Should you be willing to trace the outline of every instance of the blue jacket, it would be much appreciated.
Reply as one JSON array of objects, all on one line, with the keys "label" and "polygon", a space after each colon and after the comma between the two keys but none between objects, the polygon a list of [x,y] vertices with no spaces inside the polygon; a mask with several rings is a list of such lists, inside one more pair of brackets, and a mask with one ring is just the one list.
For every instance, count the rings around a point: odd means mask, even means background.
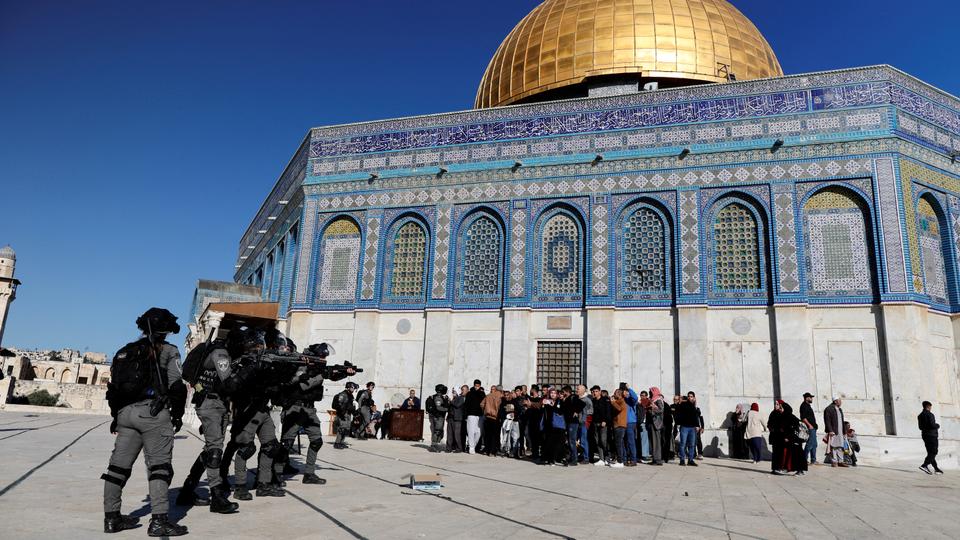
[{"label": "blue jacket", "polygon": [[635,424],[637,423],[637,419],[636,406],[638,402],[638,396],[632,388],[628,388],[628,396],[625,396],[625,401],[628,406],[628,424],[632,423]]}]

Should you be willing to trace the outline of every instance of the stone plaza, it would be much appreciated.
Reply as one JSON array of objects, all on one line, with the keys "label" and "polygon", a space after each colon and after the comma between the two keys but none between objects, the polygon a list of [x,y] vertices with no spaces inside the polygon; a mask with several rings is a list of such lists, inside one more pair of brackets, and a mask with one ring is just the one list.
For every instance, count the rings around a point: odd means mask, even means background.
[{"label": "stone plaza", "polygon": [[[960,529],[954,514],[960,505],[960,476],[950,472],[943,476],[927,476],[916,470],[916,463],[889,464],[879,469],[866,461],[856,469],[813,467],[805,478],[769,475],[769,463],[754,464],[726,459],[705,459],[698,468],[640,466],[632,469],[542,467],[523,461],[456,454],[431,454],[420,444],[396,441],[355,441],[350,449],[336,452],[329,443],[320,452],[321,475],[329,481],[325,486],[304,486],[297,477],[289,482],[287,498],[256,499],[242,504],[238,515],[213,515],[204,508],[171,508],[196,538],[450,539],[643,538],[752,538],[756,539],[805,538],[958,538]],[[7,458],[0,472],[0,514],[3,539],[102,538],[102,474],[112,447],[108,415],[0,412],[0,449]],[[145,473],[141,457],[126,488],[123,511],[140,516],[143,527],[116,535],[120,538],[143,538],[149,514]],[[196,432],[185,428],[177,437],[174,453],[175,485],[180,482],[202,446]],[[417,492],[406,487],[408,474],[439,473],[445,486],[438,492]]]}]

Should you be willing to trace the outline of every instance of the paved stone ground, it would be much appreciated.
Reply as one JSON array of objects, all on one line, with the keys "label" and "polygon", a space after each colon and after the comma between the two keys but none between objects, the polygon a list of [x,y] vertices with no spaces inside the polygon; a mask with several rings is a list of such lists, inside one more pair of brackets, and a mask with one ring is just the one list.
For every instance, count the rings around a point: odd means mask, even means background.
[{"label": "paved stone ground", "polygon": [[[521,461],[454,454],[429,454],[421,445],[392,441],[356,441],[350,450],[336,451],[329,444],[320,451],[326,486],[305,486],[292,479],[286,499],[258,499],[242,504],[239,515],[215,516],[203,508],[173,510],[196,538],[369,538],[373,539],[538,538],[959,538],[960,526],[956,511],[960,506],[960,473],[929,477],[918,470],[862,467],[854,469],[815,468],[805,477],[779,477],[768,474],[768,465],[716,459],[703,460],[699,468],[637,466],[633,469],[540,467]],[[102,474],[112,446],[106,417],[0,412],[0,451],[4,459],[0,474],[0,538],[102,538]],[[149,511],[142,461],[127,485],[124,511],[143,516],[143,527],[116,536],[143,538]],[[193,433],[180,432],[174,454],[177,486],[202,445]],[[415,492],[402,486],[408,473],[441,473],[446,486],[438,494]]]}]

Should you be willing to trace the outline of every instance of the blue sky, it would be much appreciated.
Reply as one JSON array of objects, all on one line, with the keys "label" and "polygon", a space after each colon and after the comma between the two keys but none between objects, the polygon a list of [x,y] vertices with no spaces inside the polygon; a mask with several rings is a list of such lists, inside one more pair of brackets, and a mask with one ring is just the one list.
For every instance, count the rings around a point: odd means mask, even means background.
[{"label": "blue sky", "polygon": [[[238,239],[308,129],[313,126],[470,108],[483,70],[502,38],[538,2],[531,0],[314,1],[90,2],[0,0],[0,245],[10,243],[18,253],[17,277],[24,283],[12,308],[3,345],[53,348],[66,347],[111,352],[136,335],[133,319],[150,305],[168,307],[185,321],[196,278],[232,279]],[[960,2],[946,1],[845,0],[829,4],[796,1],[734,0],[734,4],[756,23],[771,44],[788,74],[887,62],[955,95],[960,93],[960,74],[946,61],[956,55],[955,26],[960,17]]]}]

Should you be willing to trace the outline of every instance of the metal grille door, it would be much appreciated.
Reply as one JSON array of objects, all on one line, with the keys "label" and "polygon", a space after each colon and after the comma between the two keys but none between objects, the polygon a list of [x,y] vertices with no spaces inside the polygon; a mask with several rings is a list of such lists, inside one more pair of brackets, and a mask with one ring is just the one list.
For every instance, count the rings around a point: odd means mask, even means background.
[{"label": "metal grille door", "polygon": [[540,384],[565,385],[576,385],[581,383],[582,342],[578,341],[540,341],[537,345],[537,380]]}]

